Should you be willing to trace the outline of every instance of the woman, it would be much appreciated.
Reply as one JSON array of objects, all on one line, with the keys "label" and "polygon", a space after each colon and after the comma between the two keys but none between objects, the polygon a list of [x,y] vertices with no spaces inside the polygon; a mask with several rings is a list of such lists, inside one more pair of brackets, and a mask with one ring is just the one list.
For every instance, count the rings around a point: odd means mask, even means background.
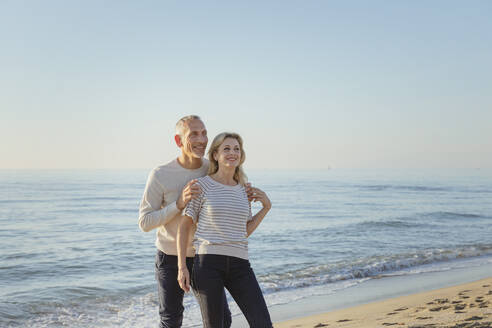
[{"label": "woman", "polygon": [[271,328],[272,324],[268,310],[261,291],[248,259],[248,245],[247,238],[259,225],[271,207],[271,202],[265,193],[257,188],[252,188],[254,202],[260,201],[264,207],[253,217],[245,189],[246,177],[242,169],[245,158],[242,139],[237,133],[223,133],[215,137],[208,154],[210,163],[208,175],[197,180],[201,190],[200,195],[189,202],[185,210],[185,215],[178,229],[177,241],[178,255],[178,281],[183,290],[190,291],[190,276],[186,264],[186,248],[189,230],[193,228],[193,223],[197,224],[194,241],[196,252],[191,280],[193,288],[198,300],[202,315],[204,328],[222,328],[224,307],[224,286],[229,291],[248,321],[250,327],[261,328]]}]

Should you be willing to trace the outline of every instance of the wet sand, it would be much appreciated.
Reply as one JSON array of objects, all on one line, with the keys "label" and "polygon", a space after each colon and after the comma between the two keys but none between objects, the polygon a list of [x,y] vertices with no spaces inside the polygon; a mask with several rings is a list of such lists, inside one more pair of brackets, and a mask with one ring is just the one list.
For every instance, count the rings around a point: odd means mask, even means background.
[{"label": "wet sand", "polygon": [[390,299],[317,315],[281,322],[273,324],[277,328],[314,328],[329,327],[349,328],[362,327],[366,328],[381,327],[436,328],[492,328],[492,276],[478,281],[441,289]]}]

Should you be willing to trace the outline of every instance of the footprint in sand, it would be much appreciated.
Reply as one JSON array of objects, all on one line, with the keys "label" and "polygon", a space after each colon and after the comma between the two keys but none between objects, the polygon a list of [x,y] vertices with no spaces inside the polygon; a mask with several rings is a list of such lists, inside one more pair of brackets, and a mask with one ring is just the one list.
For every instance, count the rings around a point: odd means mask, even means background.
[{"label": "footprint in sand", "polygon": [[451,307],[449,306],[444,306],[440,307],[442,306],[438,307],[428,309],[431,310],[429,311],[435,312],[448,309],[449,308]]},{"label": "footprint in sand", "polygon": [[387,313],[387,315],[394,315],[398,313],[396,312],[389,312],[391,313]]},{"label": "footprint in sand", "polygon": [[492,290],[490,290],[489,289],[488,294],[485,295],[492,295]]},{"label": "footprint in sand", "polygon": [[454,309],[457,310],[463,310],[466,306],[466,304],[457,304],[459,305],[455,305]]},{"label": "footprint in sand", "polygon": [[416,319],[420,320],[424,320],[431,319],[433,318],[428,316],[426,317],[417,317]]},{"label": "footprint in sand", "polygon": [[399,325],[405,325],[402,323],[389,323],[385,322],[381,324],[384,326],[388,326]]},{"label": "footprint in sand", "polygon": [[468,313],[466,311],[455,311],[456,314]]},{"label": "footprint in sand", "polygon": [[442,299],[435,299],[434,301],[438,303],[438,304],[442,304],[449,303],[449,300],[446,298]]},{"label": "footprint in sand", "polygon": [[397,312],[404,311],[408,309],[407,307],[403,307],[401,308],[396,309],[393,311]]},{"label": "footprint in sand", "polygon": [[315,328],[326,327],[330,325],[327,324],[319,323],[318,324],[313,327]]},{"label": "footprint in sand", "polygon": [[490,285],[482,285],[482,287],[490,287]]},{"label": "footprint in sand", "polygon": [[347,322],[352,320],[349,319],[343,319],[341,320],[336,321],[338,322]]},{"label": "footprint in sand", "polygon": [[465,296],[463,295],[459,297],[462,299],[466,299],[471,298],[469,296]]},{"label": "footprint in sand", "polygon": [[453,301],[452,304],[456,304],[463,303],[463,301],[459,300],[455,301]]},{"label": "footprint in sand", "polygon": [[477,316],[473,316],[464,320],[467,321],[472,321],[481,320],[484,318],[482,317]]}]

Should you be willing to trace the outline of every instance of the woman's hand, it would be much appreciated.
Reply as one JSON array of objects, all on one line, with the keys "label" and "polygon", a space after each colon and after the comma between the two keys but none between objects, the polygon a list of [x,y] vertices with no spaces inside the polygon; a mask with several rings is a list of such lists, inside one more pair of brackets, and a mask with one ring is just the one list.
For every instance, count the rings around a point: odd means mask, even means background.
[{"label": "woman's hand", "polygon": [[185,292],[189,292],[190,290],[190,276],[187,267],[183,267],[185,268],[179,268],[178,270],[178,274],[177,279],[180,286]]},{"label": "woman's hand", "polygon": [[252,198],[254,202],[260,201],[265,209],[269,210],[271,207],[271,202],[266,193],[264,192],[260,189],[255,187],[251,187]]},{"label": "woman's hand", "polygon": [[189,232],[193,222],[191,218],[192,217],[184,216],[178,226],[177,238],[178,264],[178,274],[177,279],[180,286],[187,293],[190,289],[190,275],[187,267],[186,260],[186,253],[188,241]]}]

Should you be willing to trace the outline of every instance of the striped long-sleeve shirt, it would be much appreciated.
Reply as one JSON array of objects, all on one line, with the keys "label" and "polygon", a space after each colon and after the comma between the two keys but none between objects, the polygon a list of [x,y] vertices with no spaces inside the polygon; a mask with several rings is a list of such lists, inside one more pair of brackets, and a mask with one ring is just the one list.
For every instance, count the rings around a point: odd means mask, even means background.
[{"label": "striped long-sleeve shirt", "polygon": [[252,219],[251,208],[245,189],[242,185],[230,186],[222,184],[214,180],[210,176],[206,176],[197,180],[201,190],[200,196],[190,201],[185,210],[185,215],[191,217],[197,226],[193,243],[197,254],[214,254],[231,256],[248,259],[248,247],[246,225],[248,221]]}]

